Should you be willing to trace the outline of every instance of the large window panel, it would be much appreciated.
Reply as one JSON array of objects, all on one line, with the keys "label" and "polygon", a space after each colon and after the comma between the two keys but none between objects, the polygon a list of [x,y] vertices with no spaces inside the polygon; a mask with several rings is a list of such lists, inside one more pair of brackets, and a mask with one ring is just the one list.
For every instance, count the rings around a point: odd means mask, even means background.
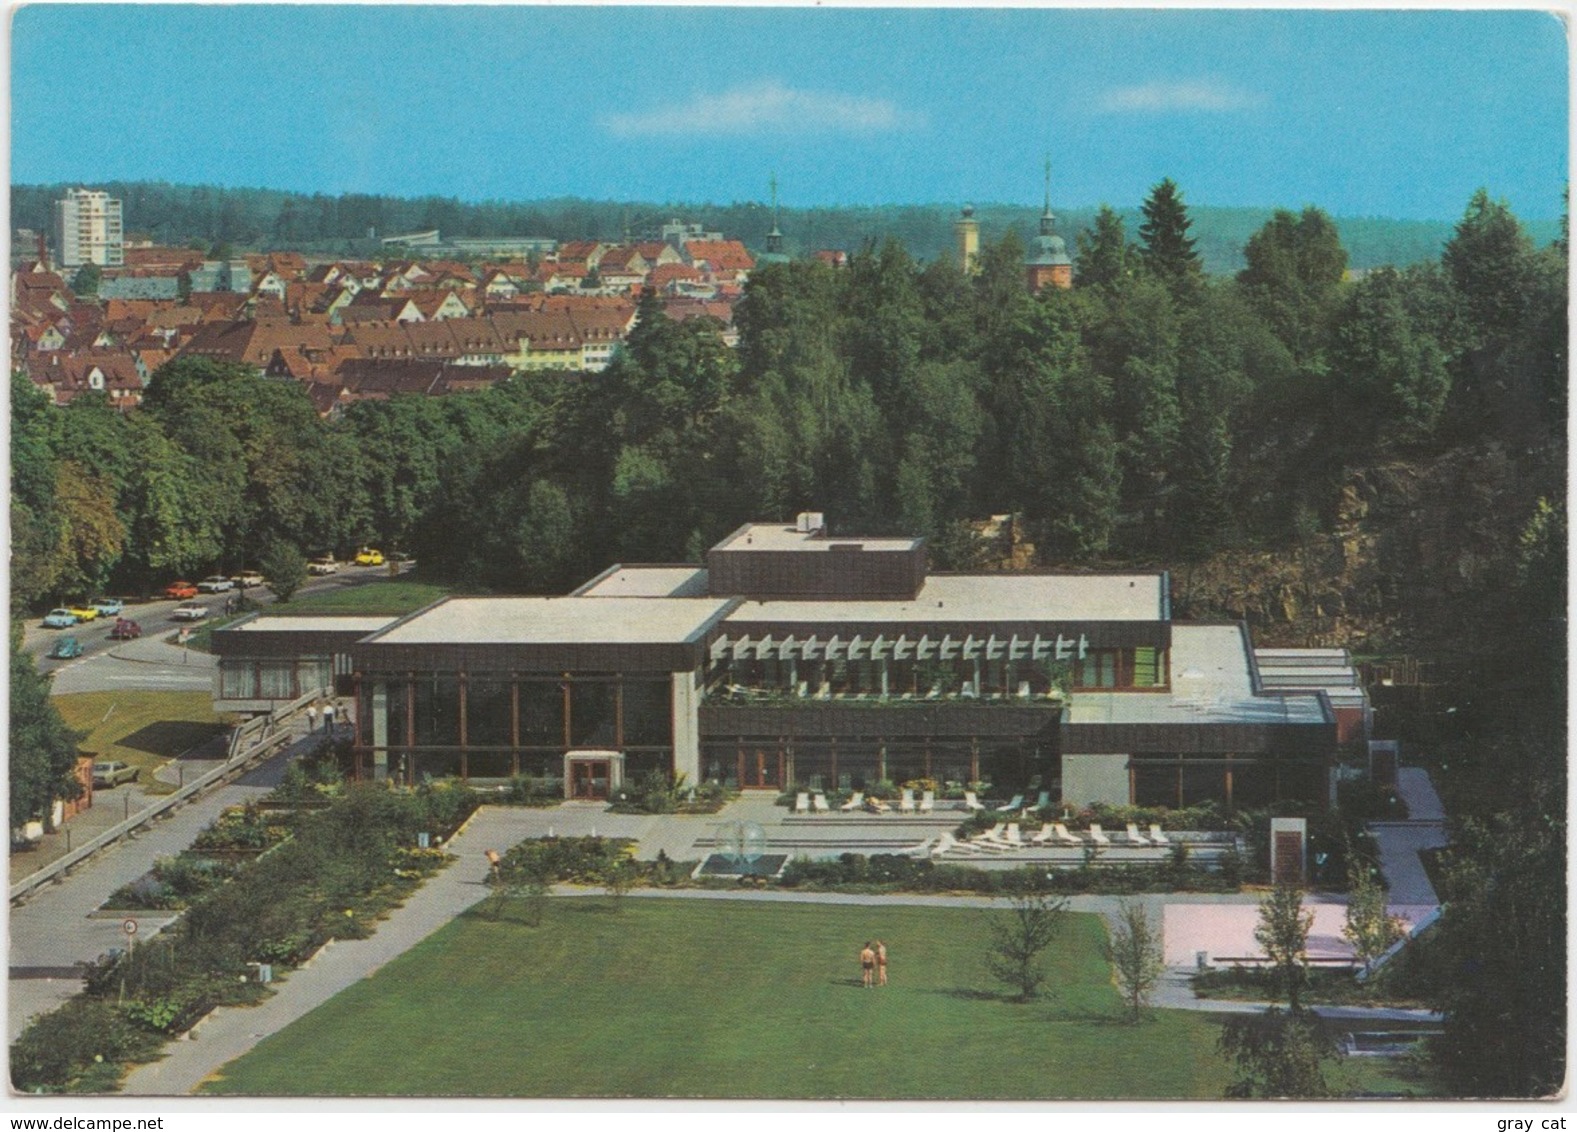
[{"label": "large window panel", "polygon": [[578,681],[571,684],[571,744],[577,747],[612,747],[615,743],[615,686],[608,682]]},{"label": "large window panel", "polygon": [[549,746],[562,749],[564,745],[564,696],[562,684],[558,681],[544,682],[533,681],[520,683],[521,742],[522,746]]},{"label": "large window panel", "polygon": [[467,727],[466,732],[468,747],[506,747],[511,745],[512,708],[511,685],[507,679],[487,677],[475,677],[468,681],[466,703]]},{"label": "large window panel", "polygon": [[414,681],[416,729],[415,746],[458,746],[460,739],[459,683],[454,675],[422,674]]},{"label": "large window panel", "polygon": [[672,685],[668,680],[654,681],[625,681],[623,688],[623,739],[625,747],[653,746],[668,747],[672,745]]},{"label": "large window panel", "polygon": [[220,660],[221,699],[251,699],[257,697],[258,685],[255,661],[248,660]]},{"label": "large window panel", "polygon": [[278,700],[288,700],[296,698],[295,667],[291,660],[263,661],[259,667],[260,698]]}]

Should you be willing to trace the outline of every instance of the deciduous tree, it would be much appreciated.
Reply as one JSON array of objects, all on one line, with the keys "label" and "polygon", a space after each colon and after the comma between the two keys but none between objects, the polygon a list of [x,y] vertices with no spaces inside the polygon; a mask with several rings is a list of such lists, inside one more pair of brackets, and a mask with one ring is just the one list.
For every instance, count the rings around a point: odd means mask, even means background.
[{"label": "deciduous tree", "polygon": [[1143,1008],[1147,1005],[1165,970],[1161,933],[1151,920],[1143,904],[1137,901],[1124,900],[1119,902],[1116,922],[1111,927],[1106,956],[1112,965],[1116,982],[1131,1012],[1131,1022],[1138,1023],[1141,1019]]},{"label": "deciduous tree", "polygon": [[1254,931],[1254,938],[1267,955],[1279,989],[1287,1002],[1290,1013],[1296,1016],[1302,1013],[1301,997],[1307,978],[1306,964],[1307,941],[1314,917],[1312,910],[1305,911],[1302,904],[1303,892],[1294,886],[1279,885],[1260,904],[1258,923]]},{"label": "deciduous tree", "polygon": [[1008,911],[994,914],[990,922],[991,944],[987,959],[987,967],[992,976],[1012,988],[1019,1002],[1026,1002],[1038,996],[1046,978],[1040,957],[1055,939],[1062,925],[1068,902],[1038,893],[1030,893],[1013,897]]}]

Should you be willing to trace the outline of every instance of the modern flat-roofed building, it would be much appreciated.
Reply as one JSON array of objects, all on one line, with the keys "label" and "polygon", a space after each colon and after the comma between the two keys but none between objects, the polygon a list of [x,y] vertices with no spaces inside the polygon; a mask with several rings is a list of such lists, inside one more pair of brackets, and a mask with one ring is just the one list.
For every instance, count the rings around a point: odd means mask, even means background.
[{"label": "modern flat-roofed building", "polygon": [[106,192],[81,189],[67,189],[65,198],[54,203],[56,249],[60,267],[77,267],[89,264],[111,267],[124,265],[124,236],[122,224],[122,201],[110,197]]},{"label": "modern flat-roofed building", "polygon": [[[884,781],[990,782],[1009,791],[1044,788],[1065,803],[1257,805],[1280,798],[1325,799],[1338,740],[1336,715],[1323,688],[1271,689],[1260,677],[1245,626],[1172,622],[1167,573],[929,573],[923,539],[831,537],[820,514],[806,513],[794,524],[746,524],[709,550],[705,565],[615,565],[564,597],[449,598],[343,644],[357,708],[357,773],[415,783],[425,775],[496,779],[521,774],[562,778],[567,797],[605,797],[629,777],[654,770],[744,788],[858,788]],[[231,650],[218,630],[222,682]]]}]

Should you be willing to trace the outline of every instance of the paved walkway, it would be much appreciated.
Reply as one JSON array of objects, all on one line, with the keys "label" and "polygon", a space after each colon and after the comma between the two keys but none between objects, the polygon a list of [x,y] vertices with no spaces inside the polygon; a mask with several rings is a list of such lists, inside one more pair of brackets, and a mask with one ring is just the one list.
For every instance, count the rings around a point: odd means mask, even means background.
[{"label": "paved walkway", "polygon": [[[114,890],[144,875],[159,858],[172,857],[181,851],[226,807],[257,799],[275,787],[288,761],[301,750],[299,742],[225,785],[214,788],[91,858],[58,882],[41,888],[9,912],[8,1035],[14,1041],[34,1015],[51,1010],[82,989],[80,977],[72,969],[75,963],[92,961],[112,948],[125,946],[121,918],[93,915]],[[170,915],[146,914],[139,916],[139,941],[155,933],[174,918]]]},{"label": "paved walkway", "polygon": [[1443,806],[1425,769],[1405,766],[1399,770],[1398,791],[1408,807],[1409,819],[1401,822],[1374,822],[1367,827],[1375,838],[1379,850],[1381,867],[1389,889],[1389,904],[1393,912],[1415,921],[1424,913],[1438,906],[1439,900],[1419,857],[1420,852],[1448,844]]}]

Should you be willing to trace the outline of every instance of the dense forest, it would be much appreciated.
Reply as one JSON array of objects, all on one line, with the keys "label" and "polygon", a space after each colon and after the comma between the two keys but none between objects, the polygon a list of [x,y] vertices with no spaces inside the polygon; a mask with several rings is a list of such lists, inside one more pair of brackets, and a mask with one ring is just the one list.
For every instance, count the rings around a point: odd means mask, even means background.
[{"label": "dense forest", "polygon": [[[329,424],[318,420],[301,388],[207,361],[178,359],[154,375],[143,409],[126,417],[89,398],[53,410],[25,380],[13,379],[13,611],[106,588],[135,591],[171,577],[371,541],[415,552],[424,575],[478,590],[559,593],[615,561],[690,561],[740,522],[824,510],[837,534],[925,533],[936,567],[971,566],[976,552],[966,521],[1008,511],[1022,516],[1044,565],[1172,567],[1182,613],[1246,617],[1268,644],[1302,623],[1294,604],[1321,608],[1323,642],[1413,653],[1440,667],[1444,708],[1393,725],[1432,766],[1457,824],[1441,876],[1450,904],[1432,951],[1448,1027],[1440,1063],[1463,1094],[1544,1094],[1561,1086],[1565,1050],[1566,234],[1539,247],[1505,205],[1478,192],[1436,259],[1351,280],[1340,228],[1319,209],[1275,213],[1247,238],[1235,276],[1206,273],[1178,187],[1162,181],[1142,206],[1136,231],[1105,209],[1077,239],[1076,288],[1026,293],[1021,240],[1009,230],[987,244],[972,276],[945,257],[921,263],[899,239],[866,242],[842,271],[806,260],[758,268],[736,313],[741,344],[731,352],[703,322],[672,323],[649,298],[624,349],[598,378],[517,377],[483,393],[358,403]],[[1252,607],[1214,581],[1257,573],[1286,577],[1275,601]]]},{"label": "dense forest", "polygon": [[[446,237],[529,236],[546,238],[622,240],[676,216],[721,231],[759,251],[772,224],[770,207],[760,202],[625,202],[558,199],[521,202],[466,202],[444,197],[404,198],[364,194],[302,194],[266,189],[111,181],[92,185],[123,201],[126,230],[147,233],[157,242],[181,246],[191,243],[255,250],[298,250],[329,255],[376,255],[381,248],[368,232],[379,237],[438,228]],[[781,209],[786,251],[801,256],[822,248],[854,250],[870,239],[897,239],[915,259],[930,260],[949,254],[954,246],[952,227],[962,201],[947,204]],[[1449,222],[1342,216],[1334,221],[1353,268],[1408,265],[1437,259],[1452,230]],[[1273,214],[1269,208],[1193,208],[1193,236],[1203,269],[1210,275],[1240,271],[1246,242]],[[13,185],[12,226],[48,232],[54,203],[70,185]],[[1037,233],[1040,208],[976,202],[984,237],[996,241],[1011,231],[1026,243]],[[1060,230],[1069,241],[1095,225],[1095,209],[1058,209]],[[1531,234],[1542,243],[1555,237],[1555,223],[1530,223]]]}]

